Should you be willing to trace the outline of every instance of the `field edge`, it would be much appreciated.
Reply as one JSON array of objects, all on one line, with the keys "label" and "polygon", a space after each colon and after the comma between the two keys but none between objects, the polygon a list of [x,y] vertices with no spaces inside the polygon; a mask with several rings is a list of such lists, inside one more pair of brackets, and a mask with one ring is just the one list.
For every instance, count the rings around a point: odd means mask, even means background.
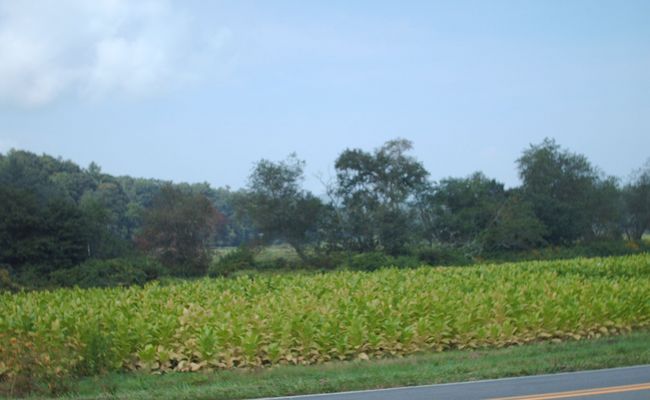
[{"label": "field edge", "polygon": [[68,384],[75,392],[59,398],[79,400],[98,399],[198,399],[225,400],[335,392],[468,381],[509,377],[650,364],[650,330],[642,330],[627,335],[603,337],[598,339],[553,343],[537,343],[498,349],[486,349],[470,351],[455,350],[439,353],[429,353],[399,358],[365,361],[334,362],[320,365],[302,366],[280,366],[268,369],[249,371],[241,370],[204,373],[169,373],[161,375],[153,375],[141,373],[113,373],[91,378],[72,380]]}]

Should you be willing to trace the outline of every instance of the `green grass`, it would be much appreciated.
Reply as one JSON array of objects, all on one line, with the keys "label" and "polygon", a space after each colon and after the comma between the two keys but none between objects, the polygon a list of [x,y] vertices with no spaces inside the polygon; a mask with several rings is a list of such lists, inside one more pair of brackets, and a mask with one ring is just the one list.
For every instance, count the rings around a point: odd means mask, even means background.
[{"label": "green grass", "polygon": [[76,387],[76,393],[64,397],[70,399],[205,399],[218,400],[319,393],[474,380],[625,366],[650,363],[650,331],[641,331],[627,335],[601,338],[589,341],[577,341],[558,343],[541,343],[498,349],[467,351],[454,351],[424,354],[402,358],[371,361],[340,362],[314,366],[284,366],[253,371],[236,370],[207,373],[170,373],[162,375],[151,375],[140,373],[112,374],[71,382],[72,387]]},{"label": "green grass", "polygon": [[264,247],[260,252],[256,255],[255,260],[259,262],[270,261],[276,260],[280,258],[283,258],[288,261],[292,261],[296,262],[300,261],[299,256],[291,246],[284,244],[282,245],[273,245]]},{"label": "green grass", "polygon": [[[278,244],[276,245],[263,246],[255,256],[255,261],[261,262],[277,260],[278,258],[282,258],[288,261],[301,261],[298,255],[292,247],[286,244]],[[213,249],[213,255],[218,259],[219,259],[229,253],[234,251],[238,248],[230,246],[228,247],[221,247]]]}]

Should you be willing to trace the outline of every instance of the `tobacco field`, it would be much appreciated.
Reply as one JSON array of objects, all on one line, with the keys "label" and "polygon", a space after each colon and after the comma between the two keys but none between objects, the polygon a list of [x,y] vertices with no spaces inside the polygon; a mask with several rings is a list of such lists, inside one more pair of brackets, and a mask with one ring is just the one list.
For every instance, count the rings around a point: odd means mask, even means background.
[{"label": "tobacco field", "polygon": [[404,355],[417,352],[513,345],[542,340],[554,341],[575,340],[623,333],[650,325],[650,254],[634,256],[458,267],[403,269],[387,268],[372,272],[344,271],[313,275],[281,275],[197,280],[164,285],[155,283],[140,287],[104,289],[68,289],[0,295],[0,379],[9,380],[22,375],[54,376],[91,375],[111,370],[192,371],[225,368],[272,366],[278,364],[310,364],[336,360],[367,359]]}]

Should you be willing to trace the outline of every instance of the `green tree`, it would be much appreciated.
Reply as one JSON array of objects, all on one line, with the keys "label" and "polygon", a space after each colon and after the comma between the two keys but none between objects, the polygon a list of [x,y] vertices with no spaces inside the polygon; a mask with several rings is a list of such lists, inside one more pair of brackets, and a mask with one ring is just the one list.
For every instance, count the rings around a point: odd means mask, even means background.
[{"label": "green tree", "polygon": [[47,259],[43,260],[40,265],[52,265],[52,268],[45,268],[50,271],[55,269],[59,266],[64,267],[69,267],[77,265],[88,258],[86,222],[83,215],[76,205],[62,198],[56,199],[50,201],[44,211],[44,236],[47,240],[48,245],[46,248]]},{"label": "green tree", "polygon": [[24,264],[37,264],[45,258],[41,251],[45,246],[42,234],[43,221],[41,208],[35,195],[27,190],[4,186],[0,186],[0,264],[10,265],[14,270],[19,270]]},{"label": "green tree", "polygon": [[[240,193],[227,187],[213,188],[207,183],[188,184],[183,183],[173,185],[187,192],[204,194],[211,202],[225,217],[225,222],[219,235],[215,235],[213,245],[218,246],[238,246],[255,236],[254,228],[248,220],[235,217],[236,209],[235,205]],[[154,198],[160,191],[161,187],[172,183],[154,179],[133,178],[128,176],[123,176],[113,178],[118,181],[128,199],[126,217],[124,222],[128,232],[133,233],[141,224],[142,210],[151,206]]]},{"label": "green tree", "polygon": [[57,172],[49,177],[49,181],[60,189],[64,197],[74,203],[79,204],[84,193],[90,190],[94,190],[97,185],[85,171],[80,171],[78,172]]},{"label": "green tree", "polygon": [[488,178],[479,171],[466,178],[451,178],[443,179],[436,187],[429,207],[434,211],[434,234],[439,241],[455,244],[466,244],[475,241],[483,230],[491,223],[500,207],[505,202],[506,194],[503,184]]},{"label": "green tree", "polygon": [[546,233],[546,228],[535,215],[532,205],[521,198],[518,192],[515,191],[508,194],[508,197],[500,205],[492,217],[490,222],[480,233],[478,237],[483,250],[488,252],[501,251],[516,251],[527,250],[540,247],[545,244],[544,236]]},{"label": "green tree", "polygon": [[41,201],[36,194],[28,190],[12,187],[0,187],[0,264],[10,265],[14,271],[20,271],[26,266],[38,266],[42,272],[49,272],[58,268],[74,266],[87,258],[85,222],[82,215],[74,204],[61,198],[56,198],[46,202]]},{"label": "green tree", "polygon": [[617,178],[612,177],[608,177],[603,179],[598,179],[595,183],[590,198],[590,202],[589,209],[591,217],[591,233],[585,237],[589,239],[620,240],[623,234],[622,221],[625,207],[623,193],[619,186]]},{"label": "green tree", "polygon": [[625,208],[623,225],[626,236],[631,240],[641,240],[645,232],[650,229],[650,158],[642,168],[635,172],[632,181],[623,189],[624,206]]},{"label": "green tree", "polygon": [[52,198],[66,196],[66,188],[58,184],[57,180],[52,178],[59,174],[80,174],[82,171],[76,164],[49,156],[44,154],[40,156],[30,152],[18,150],[10,150],[8,154],[0,159],[0,185],[9,186],[20,189],[26,189],[37,195],[39,199],[45,201]]},{"label": "green tree", "polygon": [[193,194],[184,192],[172,186],[168,185],[163,187],[153,201],[152,206],[143,212],[143,225],[136,239],[138,246],[155,257],[173,273],[182,276],[196,276],[205,274],[210,260],[209,245],[211,236],[215,233],[223,222],[223,218],[206,197],[200,194]]},{"label": "green tree", "polygon": [[380,249],[392,254],[402,253],[412,239],[415,226],[414,204],[420,193],[424,193],[428,188],[428,173],[422,164],[413,157],[406,153],[412,149],[412,142],[402,139],[388,141],[372,153],[357,149],[348,149],[341,153],[335,163],[337,182],[332,194],[336,201],[338,232],[338,239],[345,248],[361,251]]},{"label": "green tree", "polygon": [[260,234],[260,242],[269,243],[273,241],[283,241],[293,247],[302,260],[306,260],[305,246],[315,240],[319,223],[324,207],[320,200],[309,192],[301,188],[301,182],[303,178],[304,163],[293,154],[284,161],[276,162],[265,160],[257,162],[249,178],[247,190],[243,192],[238,201],[242,216],[249,219]]},{"label": "green tree", "polygon": [[553,139],[546,139],[540,144],[530,146],[517,161],[520,176],[523,182],[522,191],[524,199],[532,204],[535,214],[546,227],[545,240],[552,244],[569,244],[591,235],[594,220],[593,209],[593,195],[599,179],[597,171],[592,166],[585,156],[572,153],[562,149]]}]

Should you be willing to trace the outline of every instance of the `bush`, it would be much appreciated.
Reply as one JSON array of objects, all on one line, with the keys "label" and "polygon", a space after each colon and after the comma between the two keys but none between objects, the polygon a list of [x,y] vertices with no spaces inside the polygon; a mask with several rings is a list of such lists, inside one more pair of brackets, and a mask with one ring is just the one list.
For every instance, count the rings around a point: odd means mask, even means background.
[{"label": "bush", "polygon": [[419,249],[414,252],[418,260],[422,263],[433,266],[444,265],[465,265],[472,264],[474,261],[467,249],[441,245],[429,247]]},{"label": "bush", "polygon": [[243,246],[225,255],[211,264],[208,270],[208,275],[211,277],[228,276],[239,270],[254,268],[256,265],[254,258],[254,254],[249,247]]},{"label": "bush", "polygon": [[355,270],[368,271],[372,271],[386,267],[411,268],[415,268],[421,266],[423,263],[418,258],[411,255],[405,255],[394,257],[381,252],[369,252],[349,255],[347,261],[343,262],[342,266]]},{"label": "bush", "polygon": [[299,265],[294,261],[290,261],[283,257],[278,257],[278,258],[261,261],[256,261],[253,267],[259,270],[280,270],[295,269]]},{"label": "bush", "polygon": [[110,287],[119,286],[142,285],[148,281],[157,279],[166,273],[162,265],[152,259],[146,258],[118,258],[106,260],[93,260],[87,261],[75,267],[56,271],[50,274],[50,282],[58,286],[78,286],[83,288],[96,287]]},{"label": "bush", "polygon": [[331,270],[342,266],[346,264],[347,260],[351,257],[350,253],[341,251],[324,252],[317,250],[315,254],[309,257],[308,262],[309,266],[317,270]]},{"label": "bush", "polygon": [[29,265],[24,265],[18,272],[14,271],[15,275],[13,277],[16,283],[28,290],[42,289],[51,287],[52,285],[48,278],[50,273],[51,266]]},{"label": "bush", "polygon": [[600,240],[594,241],[586,242],[577,246],[576,250],[582,252],[581,256],[597,257],[635,254],[641,252],[650,250],[650,246],[645,245],[642,243],[632,241],[616,240]]},{"label": "bush", "polygon": [[368,253],[353,254],[348,260],[345,265],[347,267],[354,270],[369,271],[373,271],[386,266],[390,265],[392,257],[388,256],[381,252],[366,252]]},{"label": "bush", "polygon": [[424,263],[416,257],[411,255],[404,255],[402,256],[394,257],[389,265],[401,268],[416,268],[423,265]]},{"label": "bush", "polygon": [[650,246],[641,242],[618,240],[599,240],[583,242],[572,246],[550,246],[528,251],[510,252],[491,252],[485,255],[487,259],[495,261],[504,261],[513,262],[531,260],[543,260],[566,259],[582,257],[603,257],[629,255],[642,253],[650,251]]}]

